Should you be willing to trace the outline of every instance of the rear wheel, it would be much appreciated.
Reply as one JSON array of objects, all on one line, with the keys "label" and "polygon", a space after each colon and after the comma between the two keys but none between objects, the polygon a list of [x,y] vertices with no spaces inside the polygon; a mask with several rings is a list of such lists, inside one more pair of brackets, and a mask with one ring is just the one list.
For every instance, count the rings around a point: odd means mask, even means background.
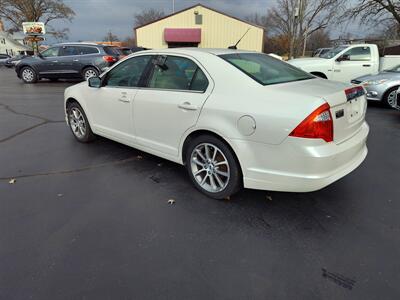
[{"label": "rear wheel", "polygon": [[382,100],[383,104],[387,107],[394,108],[397,106],[397,91],[399,87],[393,87],[386,92]]},{"label": "rear wheel", "polygon": [[99,76],[99,73],[97,69],[93,67],[89,67],[84,69],[82,75],[83,73],[83,79],[87,81],[88,79],[92,77],[96,77]]},{"label": "rear wheel", "polygon": [[96,138],[92,131],[90,125],[86,116],[81,106],[78,103],[74,102],[67,107],[68,122],[69,126],[74,136],[79,142],[86,143],[93,141]]},{"label": "rear wheel", "polygon": [[38,81],[38,77],[36,72],[30,67],[23,67],[20,72],[21,76],[20,76],[24,82],[30,84],[35,83]]},{"label": "rear wheel", "polygon": [[221,140],[211,135],[201,135],[190,141],[186,151],[186,167],[190,178],[197,189],[208,196],[215,199],[224,199],[229,197],[239,191],[242,186],[242,177],[239,164],[232,150]]}]

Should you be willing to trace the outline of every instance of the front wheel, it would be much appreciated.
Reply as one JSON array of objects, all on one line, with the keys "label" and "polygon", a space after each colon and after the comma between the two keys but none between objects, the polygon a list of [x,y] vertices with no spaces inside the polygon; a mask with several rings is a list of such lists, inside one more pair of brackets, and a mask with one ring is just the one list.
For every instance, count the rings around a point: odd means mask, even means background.
[{"label": "front wheel", "polygon": [[67,109],[68,121],[69,126],[74,136],[79,142],[86,143],[93,141],[96,138],[92,131],[90,125],[86,116],[82,108],[78,103],[74,102],[74,103],[70,104]]},{"label": "front wheel", "polygon": [[83,75],[83,79],[87,81],[89,78],[94,77],[98,77],[99,75],[99,73],[97,69],[93,67],[87,67],[89,68],[85,68],[82,73]]},{"label": "front wheel", "polygon": [[232,150],[221,140],[211,135],[203,135],[197,137],[190,141],[186,151],[186,167],[190,178],[197,189],[208,196],[215,199],[225,199],[231,196],[240,190],[242,186],[242,177],[239,164]]},{"label": "front wheel", "polygon": [[20,76],[24,82],[30,84],[35,83],[38,81],[38,77],[36,72],[35,71],[35,70],[30,67],[23,67],[21,71],[21,76]]},{"label": "front wheel", "polygon": [[399,87],[393,87],[386,92],[382,100],[385,107],[395,108],[398,104],[397,103],[397,91]]}]

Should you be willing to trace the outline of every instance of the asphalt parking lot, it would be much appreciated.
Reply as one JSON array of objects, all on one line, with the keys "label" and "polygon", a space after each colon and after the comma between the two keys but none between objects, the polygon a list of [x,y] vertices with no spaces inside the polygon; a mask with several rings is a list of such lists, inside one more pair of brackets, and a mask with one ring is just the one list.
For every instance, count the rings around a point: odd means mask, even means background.
[{"label": "asphalt parking lot", "polygon": [[[229,201],[212,200],[197,192],[189,181],[183,167],[104,139],[88,145],[76,142],[63,120],[63,90],[73,82],[42,82],[35,85],[25,85],[16,76],[14,71],[1,68],[0,76],[0,299],[288,299],[400,299],[400,112],[373,105],[369,107],[367,118],[371,128],[368,157],[364,164],[353,173],[325,189],[314,193],[298,194],[245,190]],[[168,199],[174,199],[176,204],[168,205]],[[13,185],[8,182],[13,178],[17,179]]]}]

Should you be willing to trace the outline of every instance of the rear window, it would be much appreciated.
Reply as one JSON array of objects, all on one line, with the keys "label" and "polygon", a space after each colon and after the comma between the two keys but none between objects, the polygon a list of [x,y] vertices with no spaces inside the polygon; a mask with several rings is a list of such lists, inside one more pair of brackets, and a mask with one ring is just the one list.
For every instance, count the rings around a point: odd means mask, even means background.
[{"label": "rear window", "polygon": [[253,53],[236,53],[234,54],[229,54],[221,55],[220,57],[236,67],[250,77],[261,84],[266,85],[297,81],[303,80],[314,79],[315,77],[289,64],[263,54]]},{"label": "rear window", "polygon": [[105,46],[104,49],[105,52],[109,55],[119,56],[121,54],[118,49],[118,48],[110,46]]},{"label": "rear window", "polygon": [[98,54],[99,52],[97,48],[96,47],[80,46],[78,48],[77,46],[79,54],[81,55],[94,54]]}]

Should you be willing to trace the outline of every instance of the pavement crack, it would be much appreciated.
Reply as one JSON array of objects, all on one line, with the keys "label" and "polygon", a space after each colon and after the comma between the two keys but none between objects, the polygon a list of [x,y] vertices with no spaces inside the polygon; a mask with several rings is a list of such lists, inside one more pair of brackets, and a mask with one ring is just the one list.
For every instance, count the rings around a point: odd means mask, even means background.
[{"label": "pavement crack", "polygon": [[2,107],[13,114],[23,116],[34,118],[41,120],[43,122],[41,122],[30,127],[24,129],[8,137],[1,139],[0,138],[0,143],[2,143],[10,140],[14,138],[31,130],[46,124],[58,123],[62,123],[66,121],[62,120],[52,120],[39,116],[31,114],[19,112],[13,109],[9,106],[3,103],[0,103],[1,108]]},{"label": "pavement crack", "polygon": [[29,127],[17,132],[18,133],[12,134],[12,135],[2,139],[0,139],[0,143],[2,143],[10,140],[27,132],[34,129],[46,124],[58,123],[62,123],[65,121],[44,121],[42,122]]},{"label": "pavement crack", "polygon": [[137,160],[136,156],[130,158],[114,161],[104,163],[96,164],[79,168],[66,170],[62,170],[45,172],[31,174],[27,174],[14,176],[4,177],[0,177],[0,181],[8,181],[10,178],[19,179],[37,177],[49,176],[54,175],[59,175],[72,174],[86,171],[113,165],[120,165],[131,162]]}]

